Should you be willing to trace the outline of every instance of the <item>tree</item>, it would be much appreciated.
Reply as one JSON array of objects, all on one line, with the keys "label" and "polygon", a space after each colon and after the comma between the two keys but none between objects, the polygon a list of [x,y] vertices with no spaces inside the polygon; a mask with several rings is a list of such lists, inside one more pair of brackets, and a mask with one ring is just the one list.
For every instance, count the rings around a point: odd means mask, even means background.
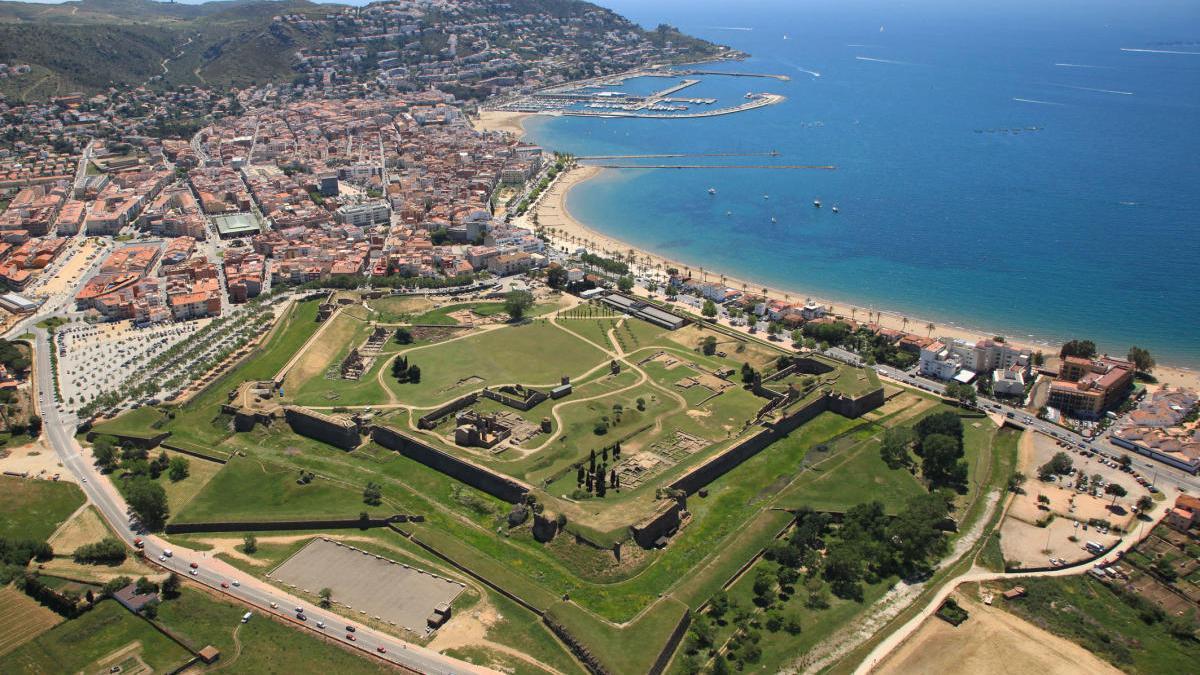
[{"label": "tree", "polygon": [[165,491],[160,484],[144,476],[140,476],[130,481],[126,489],[126,499],[130,506],[143,524],[150,530],[158,530],[162,528],[169,514],[169,510]]},{"label": "tree", "polygon": [[1136,501],[1136,507],[1139,512],[1144,513],[1153,508],[1154,502],[1152,498],[1148,495],[1143,495]]},{"label": "tree", "polygon": [[152,620],[157,617],[159,603],[156,601],[151,601],[142,606],[140,613],[145,617]]},{"label": "tree", "polygon": [[963,454],[960,443],[953,438],[943,434],[932,434],[924,439],[922,446],[923,455],[922,470],[923,475],[933,486],[960,485],[965,482],[966,474],[966,463],[959,461]]},{"label": "tree", "polygon": [[168,476],[172,482],[177,482],[189,477],[190,463],[187,458],[180,456],[175,456],[170,459],[169,463]]},{"label": "tree", "polygon": [[619,278],[617,284],[619,290],[624,293],[628,293],[633,290],[634,284],[634,279],[628,275],[624,275]]},{"label": "tree", "polygon": [[1112,495],[1113,499],[1112,504],[1114,504],[1117,498],[1125,497],[1127,494],[1127,490],[1122,486],[1116,483],[1111,483],[1106,486],[1105,490],[1106,494]]},{"label": "tree", "polygon": [[157,593],[159,588],[159,586],[145,577],[140,577],[136,582],[136,593],[141,595]]},{"label": "tree", "polygon": [[363,491],[363,501],[369,505],[376,506],[380,505],[382,502],[382,496],[381,487],[379,484],[369,481]]},{"label": "tree", "polygon": [[531,293],[527,291],[515,290],[509,292],[506,296],[504,304],[505,310],[513,321],[520,321],[524,316],[528,309],[532,308],[534,299]]},{"label": "tree", "polygon": [[406,372],[407,376],[407,380],[409,383],[416,384],[420,382],[421,378],[421,368],[414,364],[409,366]]},{"label": "tree", "polygon": [[556,265],[548,269],[546,278],[548,286],[555,289],[560,289],[566,286],[568,282],[568,273],[566,269],[561,266]]},{"label": "tree", "polygon": [[946,395],[957,400],[961,403],[973,406],[976,404],[977,396],[977,392],[974,386],[966,383],[955,382],[951,382],[946,385],[945,392]]},{"label": "tree", "polygon": [[328,609],[332,604],[332,591],[329,587],[325,587],[319,590],[319,606]]},{"label": "tree", "polygon": [[1010,476],[1008,483],[1008,490],[1019,494],[1023,492],[1023,488],[1022,487],[1027,480],[1027,477],[1023,472],[1017,471]]},{"label": "tree", "polygon": [[905,427],[896,427],[886,431],[880,448],[881,458],[890,469],[898,469],[909,465],[911,461],[909,454],[909,447],[915,438],[915,434],[911,428]]},{"label": "tree", "polygon": [[714,319],[717,315],[717,308],[715,304],[712,300],[706,300],[702,308],[701,314],[708,319]]},{"label": "tree", "polygon": [[98,468],[103,472],[107,473],[113,471],[117,465],[117,455],[116,448],[110,444],[99,444],[99,437],[93,447],[93,454]]},{"label": "tree", "polygon": [[729,597],[726,591],[722,590],[717,592],[712,598],[709,603],[709,614],[718,620],[729,611],[730,605]]},{"label": "tree", "polygon": [[170,599],[176,598],[180,595],[181,581],[177,574],[173,572],[163,581],[161,589],[164,597]]},{"label": "tree", "polygon": [[400,327],[396,331],[393,339],[396,344],[411,344],[413,341],[413,336],[410,330],[404,327]]},{"label": "tree", "polygon": [[254,554],[257,550],[257,538],[252,534],[248,534],[244,536],[242,551],[247,554]]},{"label": "tree", "polygon": [[1096,346],[1094,342],[1090,340],[1080,340],[1076,339],[1063,344],[1060,350],[1060,357],[1065,358],[1069,357],[1090,358],[1096,356]]},{"label": "tree", "polygon": [[1156,365],[1155,361],[1148,350],[1135,346],[1131,346],[1127,355],[1129,361],[1133,363],[1139,372],[1148,373],[1152,371]]},{"label": "tree", "polygon": [[1055,475],[1068,475],[1073,467],[1073,462],[1069,456],[1062,452],[1058,452],[1053,456],[1051,460],[1039,468],[1039,477],[1044,480]]},{"label": "tree", "polygon": [[710,335],[705,337],[702,343],[702,352],[704,355],[711,356],[715,354],[717,347],[717,339],[713,336]]}]

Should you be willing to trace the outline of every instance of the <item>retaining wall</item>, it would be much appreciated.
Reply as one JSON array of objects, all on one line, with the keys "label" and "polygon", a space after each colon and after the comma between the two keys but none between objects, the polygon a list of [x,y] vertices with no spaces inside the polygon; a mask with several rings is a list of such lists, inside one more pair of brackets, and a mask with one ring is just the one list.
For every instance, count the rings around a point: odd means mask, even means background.
[{"label": "retaining wall", "polygon": [[481,394],[487,398],[497,401],[505,405],[521,411],[528,411],[549,398],[547,393],[531,389],[526,389],[529,393],[529,397],[525,399],[520,399],[497,390],[484,389]]},{"label": "retaining wall", "polygon": [[630,531],[635,542],[643,548],[653,548],[660,537],[669,536],[679,529],[681,522],[681,513],[684,507],[677,501],[672,499],[660,504],[651,516],[637,524],[630,526]]},{"label": "retaining wall", "polygon": [[389,427],[375,426],[371,432],[371,438],[384,447],[396,451],[405,456],[469,485],[510,503],[522,503],[531,488],[506,476],[434,448],[418,440]]},{"label": "retaining wall", "polygon": [[328,416],[297,406],[286,406],[284,410],[285,418],[294,432],[348,450],[355,449],[361,442],[357,426],[353,422],[342,420]]},{"label": "retaining wall", "polygon": [[182,523],[168,523],[165,528],[166,534],[202,533],[207,532],[281,531],[336,529],[363,529],[386,526],[397,523],[424,518],[402,514],[398,514],[389,517],[306,520],[250,521],[221,521]]}]

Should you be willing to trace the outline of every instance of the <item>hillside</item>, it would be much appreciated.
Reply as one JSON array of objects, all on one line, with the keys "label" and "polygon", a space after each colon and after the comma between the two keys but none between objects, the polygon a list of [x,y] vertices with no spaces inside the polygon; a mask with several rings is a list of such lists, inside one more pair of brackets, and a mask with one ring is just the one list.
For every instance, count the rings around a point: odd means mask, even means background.
[{"label": "hillside", "polygon": [[[386,59],[401,89],[418,87],[412,76],[429,81],[453,73],[438,84],[467,97],[483,98],[497,90],[487,79],[519,77],[532,61],[542,60],[542,75],[575,79],[630,66],[655,56],[674,61],[708,58],[723,53],[719,47],[664,26],[647,31],[611,11],[581,0],[512,0],[506,3],[466,0],[447,7],[418,11],[383,2],[360,8],[295,0],[232,0],[191,5],[140,0],[79,0],[55,5],[0,1],[0,63],[30,66],[31,72],[0,80],[0,93],[13,103],[39,100],[73,91],[98,92],[110,86],[163,88],[196,84],[219,89],[296,81],[314,83],[333,72],[340,81],[370,79]],[[611,58],[609,39],[624,49],[625,60]],[[463,58],[489,61],[489,66],[463,67]],[[450,37],[456,38],[458,53],[450,53]],[[357,53],[348,63],[344,58],[348,47]],[[439,70],[434,62],[455,66]]]}]

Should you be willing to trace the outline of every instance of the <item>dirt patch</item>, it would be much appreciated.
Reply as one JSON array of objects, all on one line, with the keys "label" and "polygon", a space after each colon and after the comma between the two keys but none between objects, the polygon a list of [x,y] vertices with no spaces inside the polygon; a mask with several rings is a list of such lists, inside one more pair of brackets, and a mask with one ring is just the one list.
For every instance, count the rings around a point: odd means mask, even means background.
[{"label": "dirt patch", "polygon": [[705,418],[709,417],[713,414],[711,410],[706,410],[690,409],[686,411],[687,415],[692,418]]},{"label": "dirt patch", "polygon": [[54,451],[46,447],[43,442],[40,441],[8,449],[8,455],[0,459],[0,471],[14,473],[36,478],[51,479],[57,475],[60,480],[75,482],[72,473],[64,470]]},{"label": "dirt patch", "polygon": [[88,544],[97,542],[111,535],[110,531],[93,507],[87,506],[76,512],[75,516],[62,525],[48,541],[57,554],[73,553],[79,547]]},{"label": "dirt patch", "polygon": [[1042,675],[1091,675],[1121,672],[1078,645],[1054,635],[1008,613],[958,596],[957,601],[971,614],[969,618],[957,628],[933,615],[927,619],[914,635],[872,672],[889,675],[912,673],[942,673],[959,672],[980,675],[1006,675],[1012,673],[1038,673]]}]

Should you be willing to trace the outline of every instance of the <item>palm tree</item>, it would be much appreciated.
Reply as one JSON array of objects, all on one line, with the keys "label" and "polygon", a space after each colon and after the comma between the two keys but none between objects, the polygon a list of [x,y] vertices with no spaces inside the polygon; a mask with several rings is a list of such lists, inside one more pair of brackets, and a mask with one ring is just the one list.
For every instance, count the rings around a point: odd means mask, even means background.
[{"label": "palm tree", "polygon": [[906,316],[902,318],[902,328],[906,331],[909,320]]},{"label": "palm tree", "polygon": [[854,320],[855,318],[856,313],[857,309],[856,307],[852,306],[850,311],[851,313],[851,319]]},{"label": "palm tree", "polygon": [[932,322],[926,324],[927,332],[927,337],[931,337],[932,331],[937,328],[936,327]]}]

